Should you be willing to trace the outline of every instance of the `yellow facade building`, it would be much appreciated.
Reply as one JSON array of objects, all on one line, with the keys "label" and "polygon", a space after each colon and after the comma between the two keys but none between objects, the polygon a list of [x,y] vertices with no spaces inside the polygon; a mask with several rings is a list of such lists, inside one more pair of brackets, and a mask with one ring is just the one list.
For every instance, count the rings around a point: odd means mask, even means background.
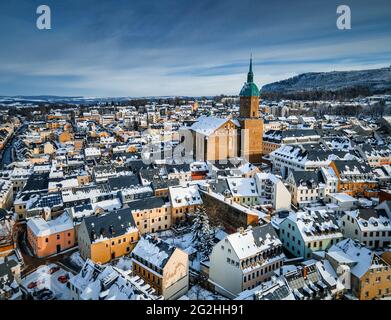
[{"label": "yellow facade building", "polygon": [[80,254],[84,259],[88,258],[97,263],[105,263],[118,258],[126,254],[130,254],[139,239],[139,233],[129,209],[126,208],[100,215],[95,215],[85,218],[78,229],[78,242]]}]

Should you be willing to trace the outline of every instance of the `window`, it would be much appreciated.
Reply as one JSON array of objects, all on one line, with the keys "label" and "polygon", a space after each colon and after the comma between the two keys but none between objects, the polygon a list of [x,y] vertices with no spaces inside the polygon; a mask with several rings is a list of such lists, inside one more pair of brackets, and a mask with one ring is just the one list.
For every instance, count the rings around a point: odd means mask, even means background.
[{"label": "window", "polygon": [[61,239],[60,238],[60,235],[58,233],[57,235],[57,240]]},{"label": "window", "polygon": [[45,242],[48,243],[48,238],[47,239],[46,237]]}]

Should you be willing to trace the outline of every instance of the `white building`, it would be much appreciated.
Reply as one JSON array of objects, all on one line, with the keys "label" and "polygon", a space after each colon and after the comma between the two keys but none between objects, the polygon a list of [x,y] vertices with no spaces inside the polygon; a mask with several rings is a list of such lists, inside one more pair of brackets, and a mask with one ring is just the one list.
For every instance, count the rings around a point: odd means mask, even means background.
[{"label": "white building", "polygon": [[302,170],[309,171],[313,171],[323,167],[329,167],[332,160],[341,159],[355,159],[356,157],[347,152],[341,151],[331,151],[320,144],[307,144],[303,145],[284,145],[269,154],[273,168],[273,172],[280,173],[283,177],[287,176],[289,171],[295,170],[298,171]]},{"label": "white building", "polygon": [[391,243],[391,221],[385,209],[361,208],[353,211],[347,211],[341,219],[342,223],[342,230],[345,237],[350,239],[357,240],[369,248],[375,249],[389,246]]},{"label": "white building", "polygon": [[255,181],[257,188],[258,194],[260,197],[260,202],[263,204],[271,204],[274,210],[290,209],[291,205],[291,197],[289,191],[281,180],[273,174],[267,173],[257,173],[255,176]]},{"label": "white building", "polygon": [[270,280],[274,271],[278,269],[282,266],[285,256],[282,251],[282,244],[270,223],[245,230],[229,235],[215,245],[210,256],[209,280],[215,285],[215,290],[219,293],[230,298],[234,298],[243,291],[249,289],[253,289],[261,283]]},{"label": "white building", "polygon": [[294,170],[290,171],[288,176],[287,181],[292,198],[292,202],[297,208],[302,208],[311,203],[324,199],[328,194],[337,192],[338,186],[338,178],[334,172],[330,167],[323,167],[316,171],[302,171],[304,170],[296,171]]}]

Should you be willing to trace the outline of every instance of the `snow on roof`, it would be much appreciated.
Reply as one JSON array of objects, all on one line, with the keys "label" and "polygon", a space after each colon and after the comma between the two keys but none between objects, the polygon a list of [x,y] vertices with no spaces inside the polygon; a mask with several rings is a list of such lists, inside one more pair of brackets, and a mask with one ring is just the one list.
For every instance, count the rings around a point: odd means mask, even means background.
[{"label": "snow on roof", "polygon": [[330,193],[328,196],[333,198],[339,202],[353,202],[357,201],[357,199],[345,193]]},{"label": "snow on roof", "polygon": [[255,180],[252,178],[233,177],[231,178],[227,178],[227,182],[231,191],[233,196],[247,197],[251,197],[258,196]]},{"label": "snow on roof", "polygon": [[337,283],[337,275],[334,270],[329,261],[327,260],[316,261],[316,266],[322,278],[328,285],[332,287],[336,285]]},{"label": "snow on roof", "polygon": [[40,237],[47,236],[58,233],[73,229],[74,226],[71,218],[66,212],[56,219],[47,221],[40,217],[36,217],[29,219],[27,223],[27,227],[32,231],[35,236]]},{"label": "snow on roof", "polygon": [[88,259],[79,273],[70,279],[70,283],[77,289],[80,294],[80,298],[84,300],[98,300],[102,299],[109,300],[142,300],[151,299],[155,300],[159,298],[154,294],[154,290],[142,280],[138,277],[133,277],[129,275],[129,273],[112,266],[102,266],[94,263]]},{"label": "snow on roof", "polygon": [[208,136],[212,134],[220,127],[229,121],[236,125],[234,126],[240,127],[238,120],[218,118],[216,117],[201,116],[196,123],[193,124],[190,128],[194,131],[203,135]]},{"label": "snow on roof", "polygon": [[77,178],[72,178],[70,179],[66,179],[59,181],[49,181],[48,189],[50,190],[52,189],[61,188],[59,189],[78,187],[79,185],[79,183]]},{"label": "snow on roof", "polygon": [[169,193],[172,205],[173,209],[174,208],[193,205],[198,205],[202,204],[202,200],[197,185],[192,185],[188,187],[177,186],[175,187],[169,187]]},{"label": "snow on roof", "polygon": [[85,148],[84,151],[86,156],[100,156],[101,154],[101,153],[100,149],[93,147],[87,147],[89,148]]},{"label": "snow on roof", "polygon": [[277,176],[271,173],[260,172],[262,173],[256,173],[256,179],[259,179],[260,181],[264,180],[268,180],[273,183],[276,184],[280,181],[281,181]]},{"label": "snow on roof", "polygon": [[327,254],[336,260],[341,264],[351,264],[351,271],[356,277],[360,278],[370,269],[374,268],[378,268],[386,265],[384,261],[378,256],[369,249],[363,246],[351,239],[345,239],[330,248]]},{"label": "snow on roof", "polygon": [[275,247],[282,244],[271,225],[270,224],[248,229],[243,232],[237,232],[227,236],[226,240],[228,240],[239,259],[244,259],[249,257],[254,256],[264,251]]},{"label": "snow on roof", "polygon": [[302,211],[296,213],[292,212],[289,214],[288,219],[296,223],[298,229],[304,241],[310,241],[327,239],[334,238],[342,238],[343,236],[336,220],[334,216],[324,209],[320,209],[314,210],[310,209],[307,213]]},{"label": "snow on roof", "polygon": [[118,198],[114,198],[114,199],[105,200],[98,202],[92,203],[92,207],[94,211],[99,208],[104,210],[107,211],[112,211],[120,209],[122,207],[122,203],[121,202]]},{"label": "snow on roof", "polygon": [[147,236],[140,239],[133,251],[131,255],[135,255],[144,259],[151,264],[160,268],[164,268],[165,265],[176,248],[160,239]]}]

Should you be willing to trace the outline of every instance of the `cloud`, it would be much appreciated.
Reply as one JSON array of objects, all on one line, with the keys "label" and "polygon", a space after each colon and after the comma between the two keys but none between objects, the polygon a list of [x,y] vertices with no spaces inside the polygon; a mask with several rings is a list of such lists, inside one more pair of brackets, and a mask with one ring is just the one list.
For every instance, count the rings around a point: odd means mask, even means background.
[{"label": "cloud", "polygon": [[192,95],[237,94],[246,76],[249,53],[253,52],[255,79],[261,85],[303,72],[360,69],[390,65],[391,51],[391,22],[389,18],[391,11],[388,1],[373,0],[370,5],[364,0],[344,1],[352,7],[352,30],[340,31],[335,27],[337,1],[331,0],[285,2],[281,0],[269,1],[247,0],[206,1],[170,0],[153,1],[137,0],[132,1],[118,0],[114,2],[85,0],[47,1],[52,10],[52,31],[40,31],[35,28],[35,10],[40,1],[17,0],[0,4],[0,31],[3,50],[0,50],[0,94],[38,94],[105,96]]}]

